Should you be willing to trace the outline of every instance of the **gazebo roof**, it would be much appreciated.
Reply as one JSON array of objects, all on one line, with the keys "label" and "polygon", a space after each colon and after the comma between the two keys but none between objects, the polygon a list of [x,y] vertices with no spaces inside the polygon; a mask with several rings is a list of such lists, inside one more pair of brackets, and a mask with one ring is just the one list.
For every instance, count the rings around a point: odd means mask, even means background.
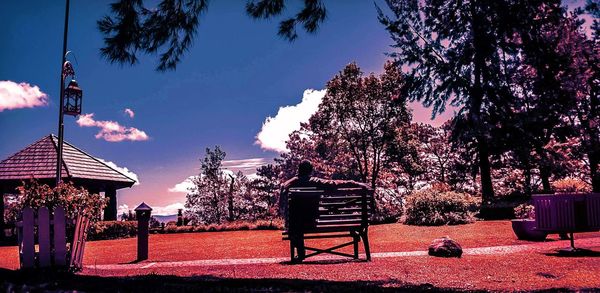
[{"label": "gazebo roof", "polygon": [[[27,147],[6,159],[0,162],[0,180],[25,180],[30,178],[43,179],[51,179],[56,177],[56,166],[58,138],[53,135],[48,135],[35,142]],[[89,181],[99,181],[116,183],[119,187],[131,187],[136,181],[97,158],[90,155],[69,143],[64,140],[63,149],[63,159],[62,178],[69,179],[77,179]]]}]

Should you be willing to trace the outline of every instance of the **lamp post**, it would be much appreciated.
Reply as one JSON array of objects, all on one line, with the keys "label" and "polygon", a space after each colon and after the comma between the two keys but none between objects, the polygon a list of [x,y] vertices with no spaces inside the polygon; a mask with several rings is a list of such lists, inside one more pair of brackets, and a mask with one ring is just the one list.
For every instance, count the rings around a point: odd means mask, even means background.
[{"label": "lamp post", "polygon": [[69,12],[70,0],[66,0],[65,16],[63,42],[62,59],[61,65],[60,84],[59,92],[60,92],[58,135],[57,157],[56,174],[56,186],[61,182],[63,145],[64,137],[64,124],[63,119],[65,114],[75,116],[79,115],[81,111],[82,91],[77,83],[73,78],[65,89],[65,79],[68,75],[74,78],[75,74],[72,65],[69,61],[66,61],[68,28]]}]

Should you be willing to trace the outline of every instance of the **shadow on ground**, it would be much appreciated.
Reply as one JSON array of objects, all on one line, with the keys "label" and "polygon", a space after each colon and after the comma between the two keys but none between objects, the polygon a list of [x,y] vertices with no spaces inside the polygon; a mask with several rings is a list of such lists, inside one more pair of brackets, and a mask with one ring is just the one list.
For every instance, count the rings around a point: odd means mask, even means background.
[{"label": "shadow on ground", "polygon": [[568,249],[564,250],[557,250],[552,252],[544,253],[544,254],[548,256],[561,257],[570,257],[574,258],[583,257],[589,258],[590,257],[600,257],[600,251],[598,251],[586,249],[577,248],[576,250],[572,251]]},{"label": "shadow on ground", "polygon": [[[103,277],[71,274],[63,272],[50,271],[31,273],[0,269],[0,292],[140,292],[148,293],[153,292],[396,292],[400,291],[421,292],[448,292],[461,291],[450,288],[441,288],[428,284],[414,285],[406,284],[394,279],[383,281],[338,281],[316,280],[282,279],[244,279],[224,278],[207,275],[184,277],[151,274],[145,276],[123,277]],[[553,288],[542,292],[570,292],[568,288]],[[481,290],[469,290],[469,292],[484,292]]]}]

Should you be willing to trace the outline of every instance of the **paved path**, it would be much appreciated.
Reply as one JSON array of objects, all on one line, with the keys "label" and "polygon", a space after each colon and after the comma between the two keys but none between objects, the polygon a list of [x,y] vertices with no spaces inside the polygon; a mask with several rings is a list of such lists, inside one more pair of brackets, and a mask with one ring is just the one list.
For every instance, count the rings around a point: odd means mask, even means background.
[{"label": "paved path", "polygon": [[[128,270],[156,268],[192,267],[207,266],[247,265],[258,264],[271,264],[282,263],[288,261],[289,257],[274,257],[270,258],[256,258],[234,259],[213,259],[165,262],[143,262],[131,264],[91,265],[84,268],[98,270]],[[471,248],[467,248],[463,250],[463,256],[476,255],[485,255],[506,254],[530,251],[530,252],[545,251],[567,247],[570,245],[568,240],[563,241],[556,241],[515,245],[485,247]],[[372,258],[385,258],[404,257],[427,256],[427,251],[407,251],[403,252],[391,252],[371,253]],[[576,239],[576,247],[596,247],[600,246],[600,237]],[[337,256],[317,256],[309,259],[312,261],[344,259]],[[364,253],[359,256],[365,258]]]}]

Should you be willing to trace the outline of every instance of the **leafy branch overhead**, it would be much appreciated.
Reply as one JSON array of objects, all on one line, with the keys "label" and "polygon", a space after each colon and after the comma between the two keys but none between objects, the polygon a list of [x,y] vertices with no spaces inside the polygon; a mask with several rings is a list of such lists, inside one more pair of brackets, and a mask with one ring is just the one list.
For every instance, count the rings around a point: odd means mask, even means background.
[{"label": "leafy branch overhead", "polygon": [[[138,55],[158,55],[157,71],[175,70],[185,52],[191,48],[199,25],[201,16],[208,8],[209,0],[161,0],[155,8],[146,8],[143,0],[118,0],[110,4],[110,13],[97,22],[98,28],[104,37],[104,46],[100,50],[102,56],[112,63],[133,65],[139,62]],[[298,37],[296,26],[300,25],[306,32],[313,33],[317,31],[320,25],[326,18],[327,11],[321,0],[304,0],[304,6],[298,13],[281,21],[279,25],[278,35],[289,41],[293,41]],[[246,11],[249,16],[255,19],[269,19],[282,15],[285,9],[286,0],[249,0],[246,5]]]}]

